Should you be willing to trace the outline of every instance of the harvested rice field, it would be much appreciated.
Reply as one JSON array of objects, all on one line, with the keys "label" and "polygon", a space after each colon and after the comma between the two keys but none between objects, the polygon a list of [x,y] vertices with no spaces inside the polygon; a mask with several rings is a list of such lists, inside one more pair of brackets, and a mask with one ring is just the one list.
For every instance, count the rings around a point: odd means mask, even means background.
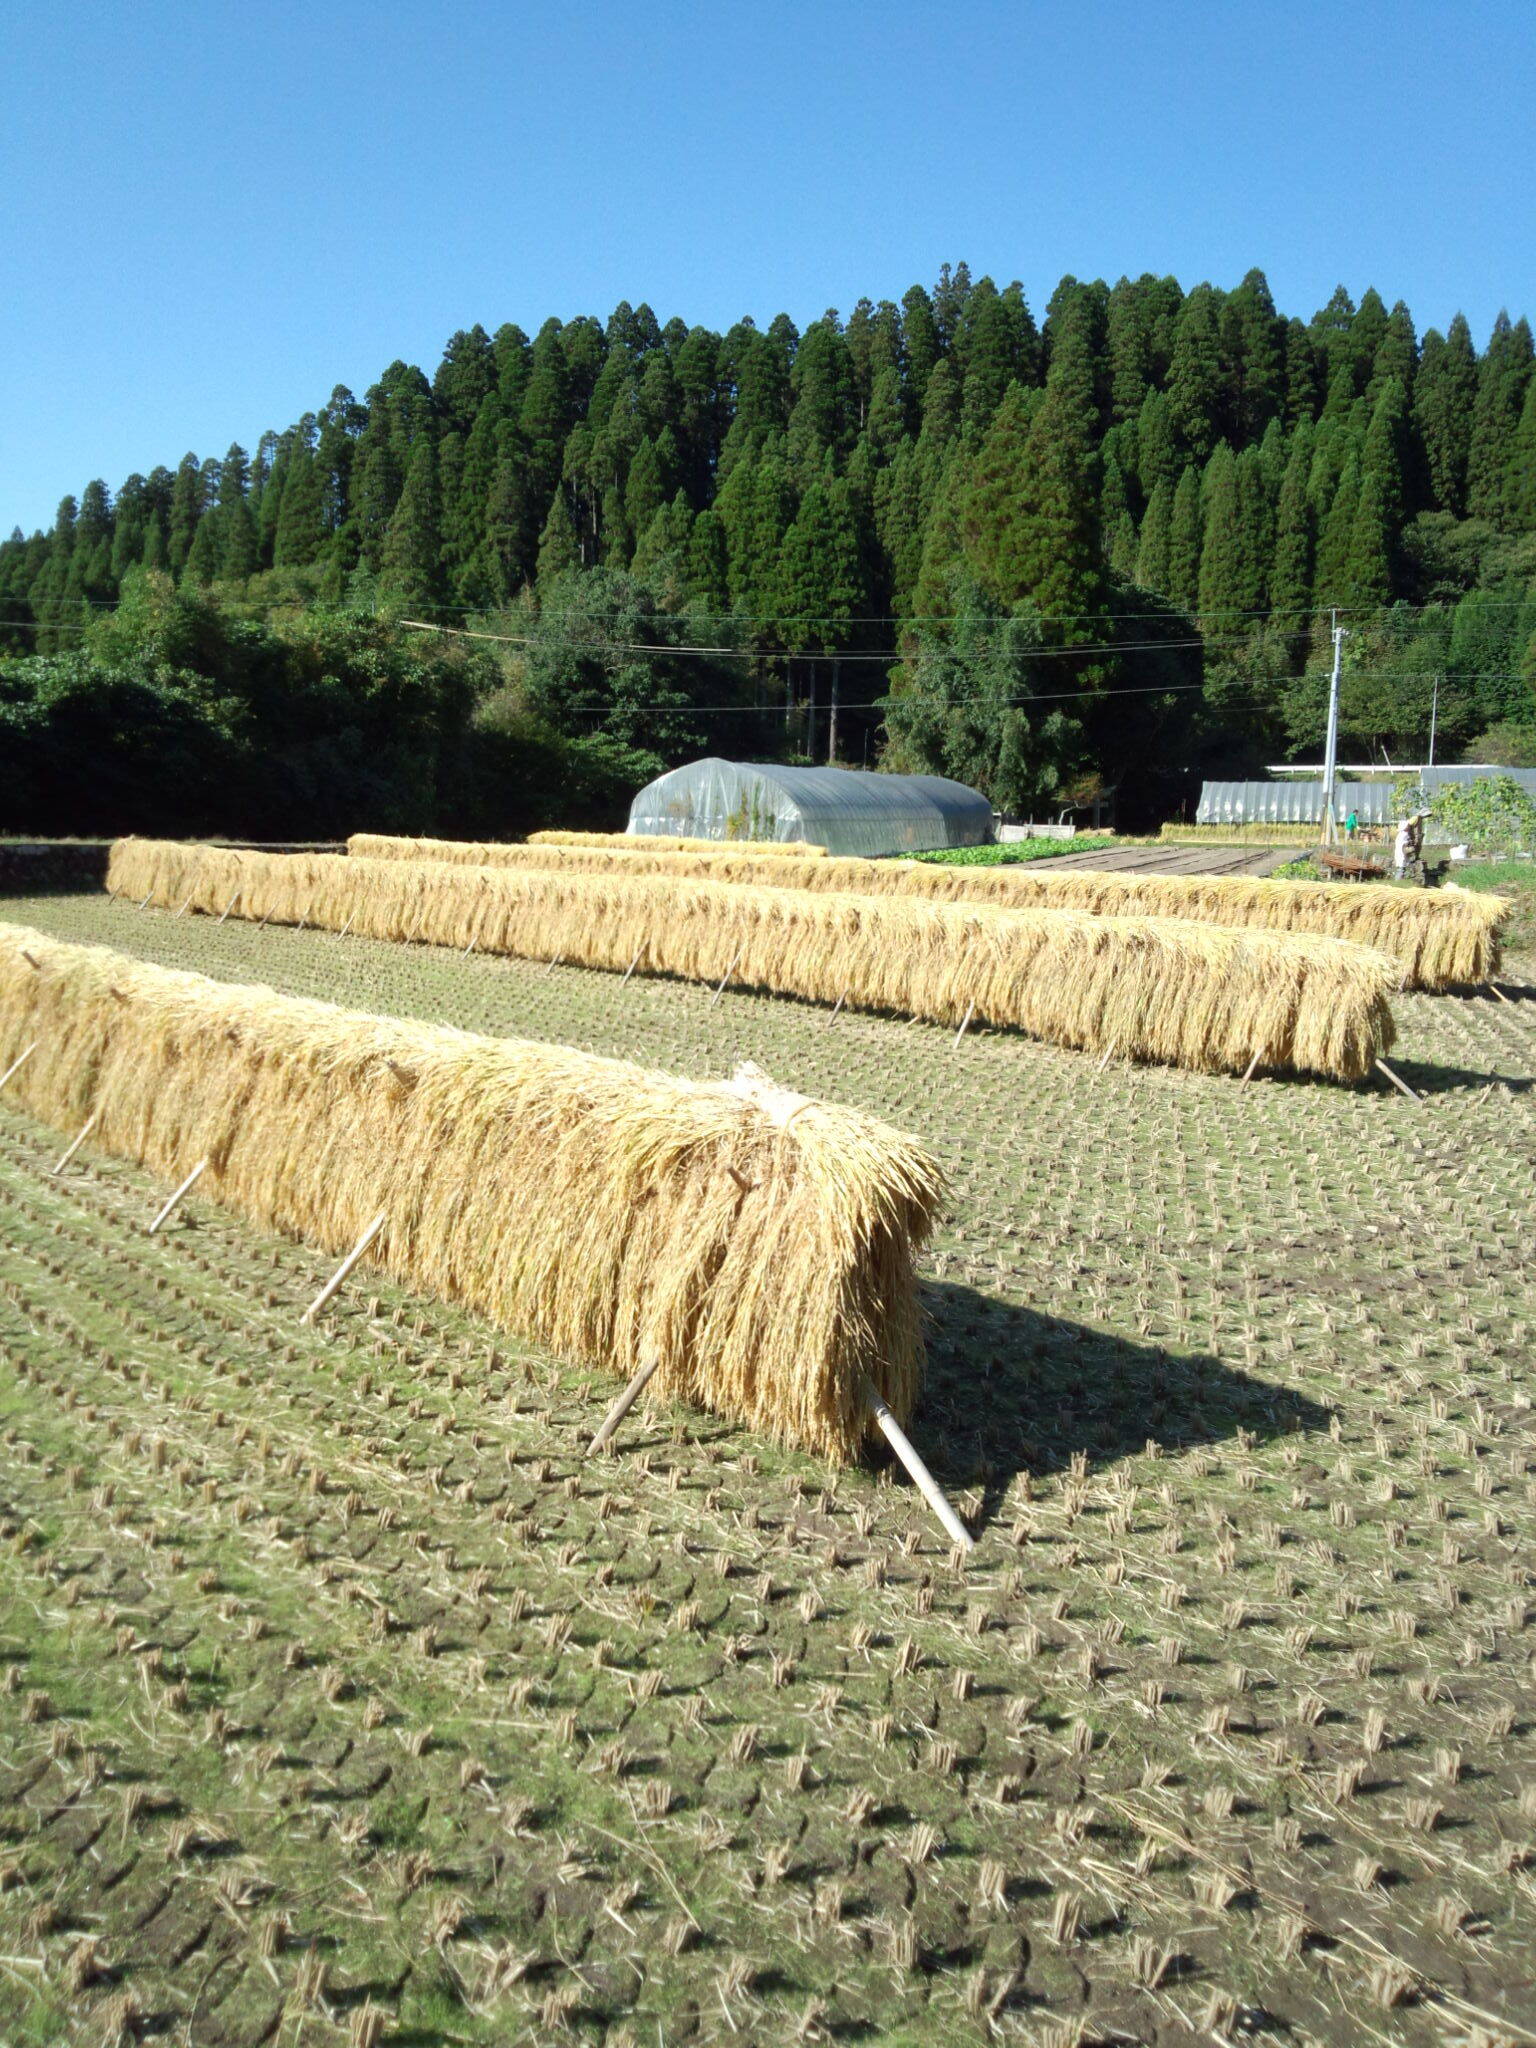
[{"label": "harvested rice field", "polygon": [[691,1408],[641,1402],[606,1459],[585,1452],[616,1386],[364,1270],[312,1327],[299,1318],[335,1260],[197,1198],[149,1238],[168,1183],[85,1145],[59,1174],[64,1138],[0,1098],[0,2042],[262,2043],[938,2043],[1536,2043],[1536,1442],[1532,1441],[1536,1004],[1529,954],[1507,964],[1512,1001],[1403,995],[1393,1065],[1424,1101],[1388,1089],[1135,1068],[1025,1041],[651,980],[53,895],[0,902],[0,918],[237,983],[625,1058],[699,1080],[753,1060],[784,1086],[879,1116],[917,1138],[949,1176],[948,1209],[920,1260],[930,1373],[912,1434],[980,1538],[963,1564],[906,1482],[875,1466],[836,1469]]}]

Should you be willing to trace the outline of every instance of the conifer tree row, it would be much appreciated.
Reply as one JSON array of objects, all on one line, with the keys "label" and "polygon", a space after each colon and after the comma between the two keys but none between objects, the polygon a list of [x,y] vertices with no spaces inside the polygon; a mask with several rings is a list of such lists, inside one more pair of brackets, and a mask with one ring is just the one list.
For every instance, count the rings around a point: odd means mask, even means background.
[{"label": "conifer tree row", "polygon": [[[594,575],[641,588],[651,610],[739,648],[771,698],[825,705],[834,661],[861,679],[841,732],[893,760],[952,769],[976,755],[974,703],[991,704],[981,746],[996,799],[1024,805],[1122,777],[1134,748],[1178,749],[1184,775],[1204,757],[1302,742],[1308,718],[1307,673],[1327,607],[1358,619],[1356,666],[1407,675],[1410,658],[1449,676],[1453,734],[1536,722],[1528,683],[1536,574],[1536,381],[1530,325],[1501,314],[1481,354],[1462,316],[1420,338],[1406,306],[1339,290],[1310,320],[1279,313],[1258,270],[1231,290],[1155,277],[1059,284],[1038,321],[1018,282],[1002,287],[959,264],[926,288],[797,327],[785,316],[715,332],[623,303],[609,316],[455,332],[433,374],[394,361],[361,400],[339,386],[321,409],[256,442],[64,498],[51,531],[0,543],[0,644],[18,654],[62,653],[139,569],[247,608],[315,604],[452,621],[559,611],[568,579]],[[1095,698],[1131,685],[1154,697],[1167,684],[1157,724],[1130,721],[1118,746]],[[813,715],[785,719],[783,742],[821,759],[831,735]],[[1374,691],[1362,690],[1361,731],[1401,737]],[[1483,628],[1458,640],[1452,615],[1480,597]]]}]

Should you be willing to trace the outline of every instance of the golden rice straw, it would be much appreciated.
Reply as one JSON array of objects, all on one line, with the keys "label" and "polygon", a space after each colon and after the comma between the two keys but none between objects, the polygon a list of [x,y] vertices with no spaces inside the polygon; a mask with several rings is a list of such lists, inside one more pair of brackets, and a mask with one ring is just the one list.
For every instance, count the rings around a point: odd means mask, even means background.
[{"label": "golden rice straw", "polygon": [[725,850],[765,856],[819,857],[826,854],[827,848],[810,842],[785,841],[716,840],[665,835],[590,832],[551,829],[530,834],[528,844],[540,845],[598,848],[646,848],[653,851],[707,853]]},{"label": "golden rice straw", "polygon": [[114,845],[108,879],[166,904],[188,894],[214,913],[239,878],[242,916],[339,928],[393,941],[411,930],[439,945],[461,948],[473,936],[482,951],[625,972],[641,953],[647,971],[716,984],[730,968],[734,984],[830,1003],[843,992],[849,1005],[956,1026],[972,1004],[975,1019],[1064,1046],[1207,1071],[1242,1073],[1257,1052],[1266,1066],[1361,1080],[1393,1040],[1387,997],[1397,971],[1380,953],[1329,938],[1142,919],[732,885],[705,880],[486,868],[322,855],[269,855],[126,839]]},{"label": "golden rice straw", "polygon": [[[659,1390],[840,1462],[854,1456],[870,1428],[865,1377],[900,1416],[910,1415],[920,1384],[922,1345],[911,1252],[929,1231],[942,1190],[939,1168],[914,1140],[855,1110],[784,1096],[757,1077],[701,1085],[567,1048],[486,1038],[437,1025],[371,1016],[147,964],[0,923],[0,1067],[28,1042],[40,1048],[16,1073],[5,1098],[66,1132],[94,1114],[96,1144],[173,1181],[206,1156],[201,1191],[259,1224],[296,1233],[339,1256],[381,1210],[389,1214],[379,1262],[404,1284],[471,1307],[560,1355],[626,1378],[656,1356]],[[36,972],[20,958],[25,944],[41,959]]]},{"label": "golden rice straw", "polygon": [[1403,890],[1343,883],[1089,871],[1040,872],[1036,864],[986,866],[830,857],[808,862],[755,859],[722,846],[700,860],[652,852],[637,840],[604,852],[355,835],[348,847],[354,854],[379,858],[435,859],[457,864],[707,877],[717,881],[990,904],[995,907],[1074,910],[1093,915],[1175,918],[1236,927],[1314,933],[1371,946],[1399,963],[1405,988],[1432,991],[1487,982],[1500,968],[1502,935],[1512,908],[1507,898],[1457,889]]}]

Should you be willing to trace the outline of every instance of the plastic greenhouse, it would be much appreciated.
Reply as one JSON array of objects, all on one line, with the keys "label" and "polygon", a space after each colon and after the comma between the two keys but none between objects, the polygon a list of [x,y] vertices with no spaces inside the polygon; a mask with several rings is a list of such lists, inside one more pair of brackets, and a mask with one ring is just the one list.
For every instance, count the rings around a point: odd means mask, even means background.
[{"label": "plastic greenhouse", "polygon": [[801,841],[821,845],[836,854],[882,856],[986,843],[992,837],[993,817],[989,801],[976,790],[943,777],[923,775],[899,775],[834,768],[741,763],[710,757],[672,770],[645,786],[633,800],[627,831],[633,835],[675,835],[723,841]]}]

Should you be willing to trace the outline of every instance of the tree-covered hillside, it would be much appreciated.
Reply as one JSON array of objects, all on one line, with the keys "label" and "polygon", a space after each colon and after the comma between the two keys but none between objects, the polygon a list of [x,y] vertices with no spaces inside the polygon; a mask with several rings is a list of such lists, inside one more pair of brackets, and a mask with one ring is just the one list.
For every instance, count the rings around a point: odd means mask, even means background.
[{"label": "tree-covered hillside", "polygon": [[[1328,609],[1348,623],[1345,744],[1349,753],[1419,758],[1436,700],[1440,750],[1520,758],[1536,739],[1536,382],[1530,326],[1501,316],[1481,352],[1461,317],[1419,336],[1407,306],[1338,293],[1308,321],[1279,314],[1257,270],[1231,292],[1157,277],[1059,285],[1038,322],[1019,285],[972,279],[963,264],[926,289],[797,328],[785,317],[717,333],[622,304],[610,317],[456,332],[432,376],[397,360],[360,401],[344,389],[282,433],[64,499],[52,532],[0,543],[0,729],[21,766],[0,825],[34,830],[83,823],[93,737],[170,704],[205,737],[210,797],[243,747],[273,746],[293,719],[345,750],[360,730],[350,696],[312,655],[316,641],[415,670],[428,656],[402,617],[499,637],[457,643],[464,745],[494,729],[501,771],[521,746],[598,810],[656,764],[713,749],[942,769],[981,785],[1005,808],[1039,813],[1113,785],[1136,818],[1171,808],[1203,771],[1239,772],[1319,746]],[[410,814],[439,823],[482,812],[446,769]],[[387,822],[393,799],[343,778],[362,822]],[[384,724],[401,746],[422,711],[403,690]],[[263,823],[253,788],[241,829]],[[302,777],[282,814],[303,812]]]}]

